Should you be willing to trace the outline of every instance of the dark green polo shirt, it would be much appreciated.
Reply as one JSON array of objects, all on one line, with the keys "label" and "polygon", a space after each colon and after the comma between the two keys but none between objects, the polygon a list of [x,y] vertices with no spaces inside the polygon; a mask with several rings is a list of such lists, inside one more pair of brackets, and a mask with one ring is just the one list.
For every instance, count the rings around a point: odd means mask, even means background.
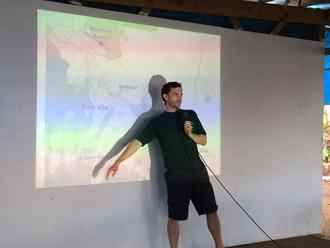
[{"label": "dark green polo shirt", "polygon": [[184,121],[191,121],[193,124],[193,133],[207,135],[195,112],[192,110],[180,110],[176,112],[165,112],[153,118],[136,138],[141,142],[143,146],[155,138],[157,138],[162,152],[166,171],[165,173],[165,177],[168,182],[181,182],[195,180],[209,180],[208,174],[206,169],[199,157],[196,143],[184,133],[183,124],[184,126]]}]

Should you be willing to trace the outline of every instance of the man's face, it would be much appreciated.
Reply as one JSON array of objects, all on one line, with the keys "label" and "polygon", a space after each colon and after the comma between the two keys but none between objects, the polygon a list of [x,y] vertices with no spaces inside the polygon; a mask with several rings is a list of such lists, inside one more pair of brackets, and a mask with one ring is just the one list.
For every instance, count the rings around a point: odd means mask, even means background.
[{"label": "man's face", "polygon": [[181,104],[182,100],[182,89],[181,87],[177,87],[175,88],[170,88],[170,90],[168,94],[164,94],[163,96],[166,101],[167,106],[168,106],[174,109],[180,109]]}]

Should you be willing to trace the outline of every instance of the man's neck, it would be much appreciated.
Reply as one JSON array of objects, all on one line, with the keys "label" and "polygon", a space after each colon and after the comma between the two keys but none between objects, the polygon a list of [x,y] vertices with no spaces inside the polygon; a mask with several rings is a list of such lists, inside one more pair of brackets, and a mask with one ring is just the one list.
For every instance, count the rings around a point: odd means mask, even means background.
[{"label": "man's neck", "polygon": [[171,107],[167,105],[165,105],[165,112],[175,112],[179,110],[179,109]]}]

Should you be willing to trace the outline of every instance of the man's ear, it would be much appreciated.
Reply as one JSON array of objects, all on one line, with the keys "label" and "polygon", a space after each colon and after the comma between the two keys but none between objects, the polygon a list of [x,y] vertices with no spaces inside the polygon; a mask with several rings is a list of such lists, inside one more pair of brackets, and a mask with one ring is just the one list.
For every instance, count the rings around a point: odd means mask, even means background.
[{"label": "man's ear", "polygon": [[165,100],[168,101],[168,95],[166,94],[164,94],[162,95]]}]

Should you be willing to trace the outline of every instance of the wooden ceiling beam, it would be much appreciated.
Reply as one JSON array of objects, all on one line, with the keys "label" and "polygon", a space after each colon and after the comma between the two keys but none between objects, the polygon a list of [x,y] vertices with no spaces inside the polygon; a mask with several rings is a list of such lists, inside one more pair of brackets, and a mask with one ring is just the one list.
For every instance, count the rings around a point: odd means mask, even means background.
[{"label": "wooden ceiling beam", "polygon": [[289,23],[299,23],[321,25],[330,25],[330,19],[327,10],[311,9],[299,7],[278,5],[277,5],[237,0],[166,0],[168,1],[160,0],[88,0],[87,2],[132,6],[149,9],[156,9],[170,11],[176,11],[194,13],[233,17],[256,19],[275,21],[280,21],[284,18]]},{"label": "wooden ceiling beam", "polygon": [[330,3],[330,1],[328,0],[301,0],[301,6],[309,6],[319,4],[323,4]]},{"label": "wooden ceiling beam", "polygon": [[273,35],[278,35],[283,29],[286,25],[287,23],[284,21],[282,21],[278,23],[275,27],[271,33]]}]

